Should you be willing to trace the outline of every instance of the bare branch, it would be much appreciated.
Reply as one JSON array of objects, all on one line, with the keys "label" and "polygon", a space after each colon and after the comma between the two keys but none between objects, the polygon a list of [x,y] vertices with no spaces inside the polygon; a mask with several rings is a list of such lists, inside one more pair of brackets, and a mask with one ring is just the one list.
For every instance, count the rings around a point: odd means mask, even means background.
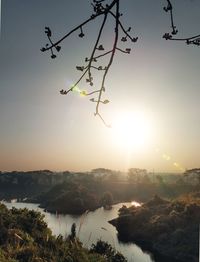
[{"label": "bare branch", "polygon": [[97,59],[101,57],[105,56],[113,51],[111,50],[103,54],[99,55],[93,58]]},{"label": "bare branch", "polygon": [[[121,39],[122,42],[126,42],[128,38],[131,42],[136,42],[138,38],[134,38],[130,36],[131,26],[126,31],[119,18],[121,15],[119,11],[119,4],[120,0],[113,0],[109,5],[105,4],[106,0],[91,0],[93,1],[92,5],[94,12],[90,17],[54,43],[51,39],[52,35],[51,31],[49,27],[45,27],[45,32],[48,38],[50,45],[46,43],[46,47],[41,48],[41,52],[50,51],[52,59],[56,58],[56,56],[53,52],[54,48],[58,53],[61,48],[59,45],[62,41],[78,30],[80,30],[79,38],[84,38],[83,28],[86,24],[100,16],[103,16],[103,21],[102,19],[101,25],[98,31],[96,40],[90,56],[85,58],[86,66],[76,66],[76,69],[83,72],[79,79],[67,90],[60,90],[61,95],[66,95],[72,91],[76,91],[84,96],[97,95],[96,99],[93,98],[89,101],[96,103],[95,116],[98,116],[107,127],[110,127],[103,118],[99,111],[100,104],[105,104],[109,103],[109,100],[102,100],[102,96],[105,91],[105,86],[106,78],[108,74],[114,58],[116,51],[119,51],[123,53],[128,54],[131,52],[131,48],[120,49],[117,45],[119,38],[119,28],[124,35]],[[108,51],[105,50],[103,44],[100,42],[102,38],[103,30],[106,24],[107,19],[110,14],[115,20],[114,39],[112,48]],[[86,82],[92,87],[94,86],[93,80],[92,69],[97,71],[102,72],[102,78],[100,88],[90,92],[83,90],[79,89],[77,85],[85,78]],[[110,53],[110,56],[106,65],[93,64],[99,62],[100,58],[109,56]],[[104,51],[101,55],[98,53]],[[88,75],[88,77],[85,76]]]},{"label": "bare branch", "polygon": [[130,48],[126,48],[126,50],[122,50],[122,49],[116,47],[116,51],[117,50],[121,52],[126,54],[130,54],[131,49]]},{"label": "bare branch", "polygon": [[[138,39],[138,37],[135,38],[130,36],[130,34],[128,33],[131,29],[131,27],[128,28],[128,30],[125,30],[125,29],[121,22],[119,18],[118,17],[118,21],[119,25],[124,33],[126,38],[127,36],[132,42],[136,42]],[[109,11],[110,14],[116,19],[117,19],[115,14],[111,11]]]},{"label": "bare branch", "polygon": [[190,45],[191,44],[199,46],[200,44],[200,34],[189,37],[181,38],[176,38],[172,36],[175,35],[179,32],[177,31],[175,24],[174,26],[174,21],[173,8],[172,4],[170,0],[166,0],[167,2],[167,6],[163,7],[164,11],[169,12],[170,12],[170,20],[172,31],[171,33],[166,33],[162,36],[167,40],[179,41],[183,41],[188,45]]},{"label": "bare branch", "polygon": [[108,65],[103,76],[101,87],[98,98],[97,102],[95,115],[98,115],[102,119],[101,115],[99,113],[99,104],[101,100],[102,93],[105,88],[105,83],[106,77],[110,67],[112,64],[116,49],[118,40],[119,32],[119,1],[120,0],[116,1],[116,17],[115,34],[115,38],[111,55]]},{"label": "bare branch", "polygon": [[91,57],[90,57],[88,66],[89,70],[88,71],[89,79],[91,79],[91,66],[93,61],[96,61],[96,57],[94,60],[94,55],[96,51],[97,47],[99,43],[99,41],[101,37],[102,32],[106,22],[108,13],[106,12],[104,16],[104,18],[98,34],[97,39],[92,52]]}]

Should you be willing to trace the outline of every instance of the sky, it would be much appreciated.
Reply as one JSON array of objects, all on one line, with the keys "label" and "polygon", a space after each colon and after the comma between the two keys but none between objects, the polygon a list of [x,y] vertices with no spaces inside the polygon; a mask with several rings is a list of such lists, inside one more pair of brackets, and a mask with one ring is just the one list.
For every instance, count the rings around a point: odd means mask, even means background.
[{"label": "sky", "polygon": [[[41,53],[40,48],[46,44],[47,40],[44,31],[45,26],[50,26],[55,41],[92,15],[91,1],[85,0],[1,0],[0,68],[0,170],[4,171],[17,170],[36,170],[47,169],[59,171],[65,170],[76,171],[88,171],[94,168],[102,167],[124,171],[131,167],[144,168],[150,171],[165,172],[182,172],[186,169],[200,167],[200,106],[199,102],[200,92],[199,84],[200,50],[198,46],[188,46],[181,42],[167,41],[162,38],[163,34],[170,31],[170,25],[169,16],[162,10],[166,1],[154,0],[122,0],[120,8],[123,15],[121,19],[127,29],[130,25],[133,30],[133,35],[139,37],[137,43],[119,43],[119,47],[129,47],[133,49],[130,55],[116,54],[113,64],[106,82],[106,91],[104,97],[111,102],[100,108],[101,113],[106,121],[111,124],[112,128],[106,128],[98,117],[94,117],[95,105],[86,98],[74,92],[64,96],[59,94],[59,90],[68,88],[80,77],[80,72],[76,70],[76,65],[83,65],[85,57],[90,55],[101,20],[100,18],[84,27],[84,39],[78,37],[79,32],[73,34],[61,44],[62,48],[56,59],[51,59],[49,53]],[[198,34],[200,1],[176,0],[174,3],[175,21],[181,37]],[[108,50],[112,45],[114,20],[110,19],[103,34],[102,43]],[[77,88],[89,91],[93,90],[83,80]],[[99,85],[101,77],[95,74],[95,87]]]}]

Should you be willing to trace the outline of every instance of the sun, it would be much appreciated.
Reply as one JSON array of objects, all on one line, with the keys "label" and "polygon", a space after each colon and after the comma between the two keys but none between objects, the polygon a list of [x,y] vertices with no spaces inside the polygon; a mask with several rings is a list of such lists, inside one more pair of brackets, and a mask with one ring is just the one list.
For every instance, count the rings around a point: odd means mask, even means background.
[{"label": "sun", "polygon": [[112,136],[113,140],[116,145],[120,146],[121,149],[124,149],[130,151],[140,150],[143,149],[151,142],[152,128],[151,124],[150,119],[145,113],[139,111],[135,111],[131,112],[124,112],[117,116],[114,120],[112,126]]}]

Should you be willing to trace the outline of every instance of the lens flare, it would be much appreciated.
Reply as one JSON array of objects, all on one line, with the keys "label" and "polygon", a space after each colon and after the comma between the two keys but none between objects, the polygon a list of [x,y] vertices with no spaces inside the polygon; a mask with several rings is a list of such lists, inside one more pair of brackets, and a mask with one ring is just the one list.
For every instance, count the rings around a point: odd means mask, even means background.
[{"label": "lens flare", "polygon": [[[171,167],[175,167],[178,171],[184,172],[185,170],[185,169],[182,165],[175,161],[173,159],[169,154],[165,153],[161,153],[161,156],[163,160],[170,162],[170,164],[173,166]],[[158,148],[155,149],[157,153],[160,153],[161,150]]]}]

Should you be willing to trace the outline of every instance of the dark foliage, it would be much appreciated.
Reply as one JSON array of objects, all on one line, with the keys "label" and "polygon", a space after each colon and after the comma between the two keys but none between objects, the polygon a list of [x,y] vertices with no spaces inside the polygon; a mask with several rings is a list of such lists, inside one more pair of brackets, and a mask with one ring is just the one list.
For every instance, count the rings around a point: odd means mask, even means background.
[{"label": "dark foliage", "polygon": [[[43,219],[43,215],[38,212],[33,211],[29,211],[26,209],[19,209],[21,210],[14,209],[8,210],[2,203],[0,206],[0,262],[57,262],[55,261],[63,262],[106,262],[117,261],[121,262],[126,261],[122,255],[117,253],[113,255],[122,259],[120,260],[111,260],[107,257],[107,253],[98,253],[93,250],[92,252],[82,247],[82,243],[76,238],[76,228],[74,223],[72,226],[71,234],[65,240],[62,236],[54,237]],[[102,244],[106,245],[106,243],[102,241]]]},{"label": "dark foliage", "polygon": [[118,252],[109,244],[108,243],[101,240],[98,240],[96,244],[93,244],[90,250],[93,254],[93,252],[103,255],[107,260],[107,261],[112,262],[127,262],[127,261],[122,254]]},{"label": "dark foliage", "polygon": [[129,208],[123,207],[119,210],[119,217],[110,222],[116,226],[119,233],[120,238],[126,241],[133,241],[145,247],[146,249],[165,256],[169,258],[169,262],[174,260],[184,262],[198,262],[198,252],[199,246],[198,242],[199,236],[200,206],[200,199],[194,198],[192,197],[179,199],[172,201],[168,201],[156,196],[154,198],[144,204],[140,207],[133,207]]}]

